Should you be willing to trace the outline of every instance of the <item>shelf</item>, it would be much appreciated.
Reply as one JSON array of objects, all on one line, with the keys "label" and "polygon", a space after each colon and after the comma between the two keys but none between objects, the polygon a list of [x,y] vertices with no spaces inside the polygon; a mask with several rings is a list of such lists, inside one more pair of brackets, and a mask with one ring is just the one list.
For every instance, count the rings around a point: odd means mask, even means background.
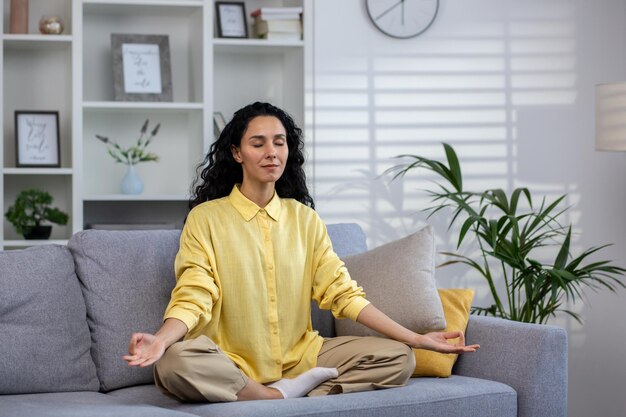
[{"label": "shelf", "polygon": [[24,50],[36,50],[54,48],[59,48],[59,49],[72,47],[71,46],[73,38],[72,35],[46,35],[24,34],[4,34],[2,36],[4,47],[7,49]]},{"label": "shelf", "polygon": [[200,9],[203,5],[203,0],[102,0],[83,0],[83,6],[86,14],[92,15],[121,16],[146,16],[147,13],[150,16],[185,16],[195,9]]},{"label": "shelf", "polygon": [[47,43],[61,42],[66,43],[71,42],[73,39],[72,35],[60,35],[18,34],[3,34],[2,37],[5,43],[19,43],[23,42],[42,43],[46,44]]},{"label": "shelf", "polygon": [[83,0],[83,4],[88,5],[112,5],[135,6],[135,5],[142,6],[193,6],[198,7],[202,6],[203,2],[202,0]]},{"label": "shelf", "polygon": [[229,39],[215,38],[213,41],[214,48],[216,53],[231,53],[254,54],[283,53],[287,50],[294,49],[300,49],[304,47],[304,41],[283,41],[260,39]]},{"label": "shelf", "polygon": [[58,245],[67,245],[68,240],[6,240],[2,242],[5,248],[7,247],[24,248],[36,246],[42,246],[55,244]]},{"label": "shelf", "polygon": [[98,111],[127,112],[128,110],[141,112],[150,111],[164,111],[168,112],[177,111],[183,112],[194,111],[201,111],[204,107],[203,103],[164,102],[131,102],[109,101],[88,101],[83,103],[83,108],[87,111]]},{"label": "shelf", "polygon": [[83,200],[86,201],[188,201],[190,196],[180,195],[135,195],[113,194],[108,195],[100,195],[84,196]]},{"label": "shelf", "polygon": [[3,174],[8,175],[73,175],[73,168],[3,168],[2,170]]}]

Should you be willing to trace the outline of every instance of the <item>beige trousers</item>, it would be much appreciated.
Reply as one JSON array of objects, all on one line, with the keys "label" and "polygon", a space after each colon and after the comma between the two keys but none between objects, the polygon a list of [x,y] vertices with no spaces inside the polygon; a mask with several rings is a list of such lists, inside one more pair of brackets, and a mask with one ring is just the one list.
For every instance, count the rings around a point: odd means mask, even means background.
[{"label": "beige trousers", "polygon": [[[317,366],[337,368],[340,376],[323,383],[311,391],[308,395],[313,396],[397,387],[405,385],[415,369],[415,359],[411,349],[402,343],[383,338],[346,336],[326,339],[319,353]],[[248,378],[219,348],[212,340],[205,336],[176,343],[171,346],[154,366],[155,383],[163,393],[180,401],[189,402],[215,402],[236,401],[238,392],[246,386]]]}]

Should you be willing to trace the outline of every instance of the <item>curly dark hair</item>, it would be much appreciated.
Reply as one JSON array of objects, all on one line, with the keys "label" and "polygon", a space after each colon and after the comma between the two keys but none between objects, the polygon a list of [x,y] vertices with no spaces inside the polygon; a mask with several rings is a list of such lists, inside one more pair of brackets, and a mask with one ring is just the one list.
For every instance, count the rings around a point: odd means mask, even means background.
[{"label": "curly dark hair", "polygon": [[279,119],[286,131],[289,154],[284,172],[275,185],[276,192],[282,198],[292,198],[314,209],[314,202],[309,193],[306,183],[306,178],[303,168],[304,161],[302,131],[298,128],[290,115],[269,103],[256,102],[246,106],[235,112],[231,121],[225,126],[218,139],[211,145],[208,153],[196,169],[197,174],[192,185],[192,197],[189,202],[190,209],[206,201],[224,197],[229,195],[234,185],[243,181],[243,170],[240,164],[234,160],[231,149],[233,145],[239,147],[244,133],[252,119],[259,116],[272,116]]}]

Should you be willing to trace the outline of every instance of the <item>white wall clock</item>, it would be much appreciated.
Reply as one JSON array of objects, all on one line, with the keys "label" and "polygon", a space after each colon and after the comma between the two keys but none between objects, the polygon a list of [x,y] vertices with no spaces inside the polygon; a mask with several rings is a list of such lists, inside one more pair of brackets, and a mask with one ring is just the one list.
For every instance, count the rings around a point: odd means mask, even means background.
[{"label": "white wall clock", "polygon": [[439,5],[439,0],[366,0],[366,6],[369,17],[378,30],[389,36],[396,38],[412,38],[422,33],[431,26],[437,14]]}]

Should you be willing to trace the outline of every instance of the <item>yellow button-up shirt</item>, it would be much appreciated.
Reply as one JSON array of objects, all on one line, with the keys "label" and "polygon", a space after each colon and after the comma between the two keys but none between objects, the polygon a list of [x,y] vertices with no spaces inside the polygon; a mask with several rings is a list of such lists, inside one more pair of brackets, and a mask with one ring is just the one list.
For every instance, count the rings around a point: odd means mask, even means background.
[{"label": "yellow button-up shirt", "polygon": [[350,277],[343,263],[334,252],[324,224],[315,211],[293,199],[281,199],[276,194],[264,210],[248,199],[235,186],[229,196],[200,204],[190,211],[180,238],[180,248],[175,261],[176,284],[164,317],[182,320],[189,330],[185,339],[208,335],[249,377],[262,384],[286,377],[294,377],[315,366],[323,341],[311,324],[311,299],[316,300],[322,309],[330,309],[335,317],[355,319],[368,302],[363,291]]}]

